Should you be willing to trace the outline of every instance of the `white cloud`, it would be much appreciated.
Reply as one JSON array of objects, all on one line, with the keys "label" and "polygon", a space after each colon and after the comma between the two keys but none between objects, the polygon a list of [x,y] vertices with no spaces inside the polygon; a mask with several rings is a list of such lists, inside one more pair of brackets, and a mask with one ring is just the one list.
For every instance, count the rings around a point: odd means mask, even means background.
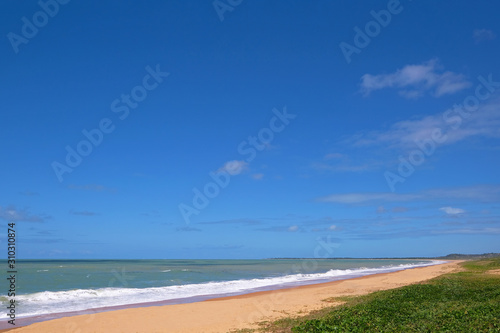
[{"label": "white cloud", "polygon": [[244,171],[247,167],[248,163],[242,160],[232,160],[227,162],[217,171],[224,171],[234,176],[234,175],[238,175]]},{"label": "white cloud", "polygon": [[449,215],[457,215],[465,213],[465,210],[458,208],[454,208],[452,207],[448,206],[446,207],[442,207],[438,209],[444,212]]},{"label": "white cloud", "polygon": [[432,198],[443,198],[456,199],[470,201],[493,202],[498,202],[500,199],[500,185],[477,185],[473,186],[450,188],[442,188],[432,189],[424,192],[424,195],[428,196]]},{"label": "white cloud", "polygon": [[387,210],[383,207],[385,206],[378,206],[377,211],[376,209],[377,214],[383,214],[387,212]]},{"label": "white cloud", "polygon": [[434,232],[434,233],[439,234],[485,234],[489,235],[496,234],[500,234],[500,228],[478,228],[476,229],[455,229],[439,231]]},{"label": "white cloud", "polygon": [[397,88],[402,96],[408,98],[417,98],[423,95],[426,91],[430,91],[436,98],[446,94],[453,94],[470,86],[470,82],[468,82],[462,74],[454,73],[450,71],[439,73],[439,68],[437,60],[433,59],[420,65],[407,65],[393,73],[376,75],[366,74],[361,77],[361,90],[365,96],[374,91],[386,88]]},{"label": "white cloud", "polygon": [[368,202],[379,201],[387,201],[391,202],[396,201],[407,201],[418,198],[420,195],[405,194],[401,194],[386,192],[380,192],[378,193],[356,193],[334,194],[327,196],[319,198],[318,201],[325,202],[339,203],[348,204],[352,204]]},{"label": "white cloud", "polygon": [[10,222],[42,222],[46,219],[51,217],[42,215],[34,215],[30,213],[27,209],[18,209],[14,206],[10,206],[4,207],[0,206],[0,219]]},{"label": "white cloud", "polygon": [[496,38],[496,36],[493,32],[493,31],[485,29],[475,29],[473,33],[473,36],[476,43],[478,43],[489,40],[492,40]]},{"label": "white cloud", "polygon": [[[449,109],[444,112],[424,117],[418,119],[406,120],[395,123],[386,131],[373,131],[363,134],[358,134],[344,141],[345,144],[350,144],[356,147],[360,147],[381,144],[387,147],[392,148],[398,147],[403,148],[416,148],[416,143],[430,140],[433,136],[433,132],[437,130],[441,132],[441,137],[445,138],[439,145],[452,144],[470,137],[476,136],[493,137],[500,137],[500,111],[500,99],[497,97],[492,97],[489,101],[483,104],[479,105],[475,111],[468,112],[462,108],[456,107]],[[468,114],[466,118],[459,113],[464,111]]]},{"label": "white cloud", "polygon": [[337,229],[337,226],[336,225],[332,225],[329,227],[329,231],[330,229],[332,231]]},{"label": "white cloud", "polygon": [[257,174],[253,174],[252,177],[253,179],[257,180],[261,180],[264,176],[264,174],[260,173],[255,173]]},{"label": "white cloud", "polygon": [[471,201],[494,202],[500,200],[500,185],[478,185],[476,186],[449,188],[439,188],[413,193],[403,194],[388,192],[364,192],[352,193],[334,194],[318,198],[317,201],[344,204],[353,204],[393,202],[423,201],[440,199],[444,198],[451,199]]},{"label": "white cloud", "polygon": [[297,225],[293,225],[292,227],[291,225],[288,229],[288,231],[293,232],[297,231],[299,228]]}]

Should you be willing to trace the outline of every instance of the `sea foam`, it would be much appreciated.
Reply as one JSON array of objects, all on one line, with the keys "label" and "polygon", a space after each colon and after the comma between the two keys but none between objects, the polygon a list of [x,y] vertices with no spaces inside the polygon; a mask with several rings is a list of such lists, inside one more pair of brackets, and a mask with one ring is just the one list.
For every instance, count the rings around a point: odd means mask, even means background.
[{"label": "sea foam", "polygon": [[[152,302],[159,302],[173,300],[177,303],[187,302],[189,298],[197,297],[201,299],[249,293],[254,291],[280,289],[293,286],[311,284],[332,281],[381,273],[392,272],[412,268],[434,265],[444,263],[444,261],[428,261],[415,264],[405,264],[375,268],[339,269],[332,269],[324,273],[304,274],[292,274],[274,277],[253,279],[244,279],[228,281],[216,281],[203,283],[147,288],[115,288],[81,289],[54,292],[48,291],[16,296],[18,307],[17,317],[28,317],[40,315],[77,311],[116,306],[132,306]],[[5,297],[1,297],[2,303],[6,304]]]}]

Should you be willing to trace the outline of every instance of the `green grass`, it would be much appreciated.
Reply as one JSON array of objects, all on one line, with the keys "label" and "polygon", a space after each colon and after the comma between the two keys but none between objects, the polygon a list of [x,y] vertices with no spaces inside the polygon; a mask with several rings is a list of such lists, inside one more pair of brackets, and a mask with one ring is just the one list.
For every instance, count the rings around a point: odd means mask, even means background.
[{"label": "green grass", "polygon": [[377,292],[363,296],[346,298],[347,302],[341,306],[324,309],[304,317],[296,318],[287,318],[272,322],[261,323],[261,327],[253,332],[283,332],[306,333],[343,332],[500,332],[500,275],[488,274],[488,270],[500,269],[500,258],[488,258],[490,259],[465,262],[461,265],[467,270],[457,273],[447,274],[424,283],[412,285],[390,290]]}]

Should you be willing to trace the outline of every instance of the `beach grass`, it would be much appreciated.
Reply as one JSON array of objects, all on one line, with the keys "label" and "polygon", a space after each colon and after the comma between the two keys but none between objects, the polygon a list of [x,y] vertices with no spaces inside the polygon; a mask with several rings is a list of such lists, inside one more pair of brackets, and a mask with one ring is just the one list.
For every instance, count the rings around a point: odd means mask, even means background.
[{"label": "beach grass", "polygon": [[483,260],[468,261],[461,264],[464,269],[462,272],[446,274],[426,282],[360,296],[338,298],[334,300],[345,301],[343,305],[322,309],[303,317],[286,318],[271,322],[263,322],[258,329],[238,332],[279,332],[308,333],[339,332],[500,332],[500,257]]}]

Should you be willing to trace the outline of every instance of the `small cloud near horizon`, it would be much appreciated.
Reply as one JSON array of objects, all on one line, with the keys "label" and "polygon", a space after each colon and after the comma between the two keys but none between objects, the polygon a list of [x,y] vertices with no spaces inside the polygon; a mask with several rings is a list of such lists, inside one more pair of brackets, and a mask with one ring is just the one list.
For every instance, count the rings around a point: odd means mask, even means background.
[{"label": "small cloud near horizon", "polygon": [[294,232],[301,231],[301,230],[298,225],[293,225],[291,226],[272,226],[264,228],[257,229],[255,229],[259,231],[274,232]]},{"label": "small cloud near horizon", "polygon": [[217,170],[219,172],[224,171],[233,176],[241,174],[248,167],[248,163],[242,160],[232,160],[227,162],[226,162],[222,167]]},{"label": "small cloud near horizon", "polygon": [[336,231],[341,230],[335,225],[330,225],[329,227],[323,228],[314,228],[310,230],[313,232],[325,232]]},{"label": "small cloud near horizon", "polygon": [[465,213],[465,210],[459,208],[455,208],[449,206],[445,207],[442,207],[438,209],[444,212],[449,215],[453,216],[457,216],[461,214]]}]

